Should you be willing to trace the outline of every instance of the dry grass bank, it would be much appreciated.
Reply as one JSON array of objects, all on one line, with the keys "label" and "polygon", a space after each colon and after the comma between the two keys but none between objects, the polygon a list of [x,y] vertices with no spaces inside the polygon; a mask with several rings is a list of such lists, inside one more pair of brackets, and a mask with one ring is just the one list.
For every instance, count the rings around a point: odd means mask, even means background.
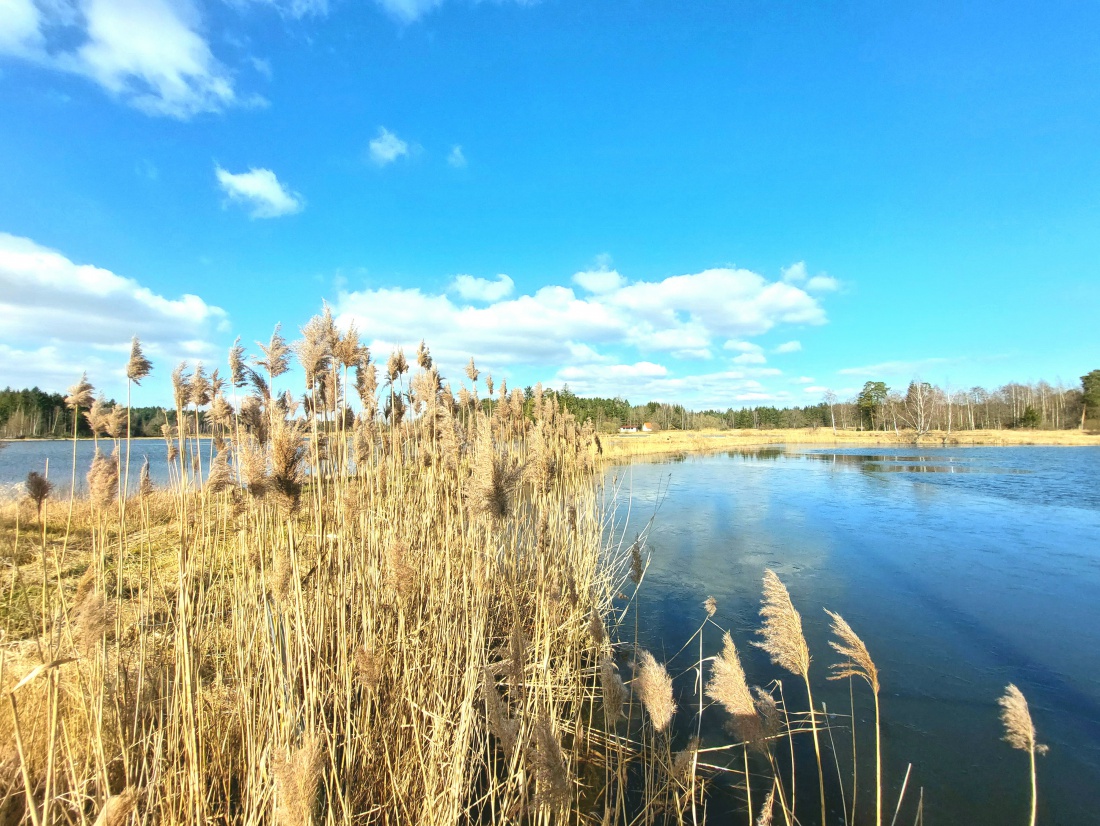
[{"label": "dry grass bank", "polygon": [[[905,431],[895,432],[839,430],[834,434],[831,428],[806,428],[802,429],[686,431],[670,431],[631,435],[615,435],[603,437],[604,456],[614,461],[632,457],[670,453],[727,451],[745,447],[770,445],[901,446],[914,444],[914,434]],[[922,437],[917,443],[923,446],[982,445],[998,446],[1033,445],[1100,446],[1100,433],[1073,431],[1000,430],[996,431],[956,431],[949,435],[944,432],[932,432]]]}]

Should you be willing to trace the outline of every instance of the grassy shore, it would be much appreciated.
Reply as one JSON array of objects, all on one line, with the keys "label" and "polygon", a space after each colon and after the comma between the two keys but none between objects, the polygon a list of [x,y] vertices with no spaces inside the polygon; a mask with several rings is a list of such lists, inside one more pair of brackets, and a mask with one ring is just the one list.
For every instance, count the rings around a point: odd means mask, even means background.
[{"label": "grassy shore", "polygon": [[991,446],[1033,445],[1100,446],[1100,433],[1087,431],[998,430],[994,431],[956,431],[950,434],[934,430],[917,440],[912,432],[839,430],[835,432],[830,428],[806,428],[804,429],[681,431],[666,431],[641,434],[603,436],[604,455],[610,460],[619,460],[637,456],[689,452],[717,452],[764,445],[903,446],[918,444],[925,447],[986,445]]}]

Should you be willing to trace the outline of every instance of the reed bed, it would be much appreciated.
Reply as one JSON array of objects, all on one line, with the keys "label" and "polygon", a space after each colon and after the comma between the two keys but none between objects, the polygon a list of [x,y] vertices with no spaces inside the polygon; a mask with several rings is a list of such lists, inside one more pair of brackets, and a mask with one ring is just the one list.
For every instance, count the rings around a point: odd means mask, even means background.
[{"label": "reed bed", "polygon": [[[600,482],[608,454],[588,423],[578,423],[538,388],[530,401],[468,365],[465,385],[445,384],[422,342],[413,367],[399,350],[377,365],[353,329],[338,331],[327,311],[311,320],[293,345],[276,332],[251,361],[238,342],[229,352],[227,377],[183,364],[172,374],[178,426],[163,433],[174,484],[155,490],[144,467],[130,486],[128,416],[97,401],[86,377],[73,387],[67,402],[88,417],[98,440],[86,497],[75,497],[76,465],[66,483],[31,474],[23,496],[0,505],[0,554],[8,564],[0,586],[0,822],[34,824],[439,824],[646,824],[726,822],[730,798],[749,824],[865,823],[855,799],[858,757],[853,728],[848,782],[833,738],[845,721],[814,706],[802,621],[781,581],[768,572],[759,646],[804,682],[808,706],[789,705],[780,681],[749,687],[732,635],[722,628],[722,653],[703,656],[718,605],[706,600],[694,662],[684,669],[637,647],[637,605],[647,566],[644,531],[632,544],[614,541],[615,512]],[[864,644],[842,618],[832,614],[836,653],[832,678],[861,678],[873,691],[876,726],[876,823],[883,823],[877,671]],[[1002,704],[1011,745],[1029,751],[1035,790],[1035,736],[1022,695],[1011,686]],[[307,378],[301,401],[277,385],[295,356]],[[140,382],[152,368],[135,339],[126,376]],[[803,769],[811,739],[816,772]],[[724,713],[729,733],[713,743]]]},{"label": "reed bed", "polygon": [[1100,434],[1076,431],[1009,430],[930,432],[916,440],[911,432],[839,430],[819,426],[815,428],[760,430],[659,431],[652,433],[602,436],[605,457],[618,461],[628,461],[631,457],[675,453],[701,453],[733,450],[749,446],[778,445],[893,446],[992,446],[1035,445],[1058,446],[1100,446]]}]

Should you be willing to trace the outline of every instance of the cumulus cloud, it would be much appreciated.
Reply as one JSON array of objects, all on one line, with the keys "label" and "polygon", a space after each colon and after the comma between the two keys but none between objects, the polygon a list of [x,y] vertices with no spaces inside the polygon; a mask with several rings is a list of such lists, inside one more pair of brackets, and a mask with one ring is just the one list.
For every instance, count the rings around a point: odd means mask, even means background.
[{"label": "cumulus cloud", "polygon": [[[137,281],[92,265],[75,263],[61,253],[26,238],[0,233],[0,325],[6,340],[0,355],[19,356],[18,369],[32,375],[38,370],[44,377],[59,377],[65,372],[70,384],[82,371],[109,363],[117,373],[124,367],[132,334],[146,342],[148,353],[166,358],[209,358],[213,353],[210,337],[227,326],[226,312],[189,293],[173,299],[162,296]],[[5,361],[9,381],[13,381],[14,362]],[[44,384],[45,378],[30,383]]]},{"label": "cumulus cloud", "polygon": [[826,275],[818,275],[809,279],[804,286],[806,290],[812,292],[829,292],[839,289],[839,282],[835,279]]},{"label": "cumulus cloud", "polygon": [[792,340],[779,345],[772,351],[777,354],[784,354],[802,351],[802,346],[800,342],[796,340]]},{"label": "cumulus cloud", "polygon": [[272,218],[295,213],[303,209],[304,201],[299,194],[291,191],[277,179],[275,173],[268,169],[260,168],[251,168],[248,172],[230,173],[219,165],[216,169],[216,177],[220,187],[230,200],[249,208],[251,218]]},{"label": "cumulus cloud", "polygon": [[465,299],[489,302],[499,301],[512,293],[514,285],[513,281],[507,274],[499,274],[495,280],[480,278],[463,274],[456,276],[452,283],[452,289]]},{"label": "cumulus cloud", "polygon": [[44,67],[86,77],[118,99],[149,114],[185,119],[203,112],[215,112],[250,101],[238,98],[230,72],[216,59],[202,33],[202,19],[193,0],[84,0],[80,3],[3,0],[4,23],[0,28],[0,52]]},{"label": "cumulus cloud", "polygon": [[[677,392],[711,392],[710,386],[678,386],[675,374],[688,370],[686,362],[708,359],[718,346],[737,353],[740,370],[714,374],[716,383],[779,375],[781,371],[759,366],[766,361],[761,346],[743,339],[785,324],[823,324],[826,316],[818,300],[796,286],[743,270],[726,269],[674,276],[662,280],[630,282],[619,273],[603,269],[573,275],[572,282],[584,290],[550,284],[529,295],[512,295],[513,283],[503,275],[494,280],[457,276],[443,294],[404,288],[341,290],[334,306],[343,324],[354,320],[360,329],[375,337],[374,345],[381,353],[390,346],[419,339],[422,331],[428,331],[433,354],[449,374],[456,374],[471,355],[491,368],[533,368],[543,376],[547,367],[564,370],[588,365],[588,372],[559,374],[579,391],[606,394],[620,379],[626,387],[627,370],[653,369],[644,365],[664,365],[669,375],[630,376],[643,383],[636,385],[633,394],[652,392],[654,398],[685,398]],[[758,388],[730,385],[725,391],[714,385],[714,399],[724,393],[728,403],[734,391],[761,392]]]},{"label": "cumulus cloud", "polygon": [[448,156],[447,161],[450,166],[454,168],[463,168],[467,166],[467,161],[462,148],[459,144],[452,147],[452,149]]},{"label": "cumulus cloud", "polygon": [[378,136],[369,142],[369,153],[372,161],[381,167],[394,162],[400,157],[408,155],[409,149],[407,143],[399,138],[395,134],[384,127],[380,127]]},{"label": "cumulus cloud", "polygon": [[609,293],[620,288],[626,281],[617,271],[612,269],[601,268],[596,270],[590,270],[577,272],[572,277],[573,282],[586,291],[597,294]]},{"label": "cumulus cloud", "polygon": [[738,364],[763,364],[767,361],[765,356],[759,352],[745,352],[732,359],[733,363]]}]

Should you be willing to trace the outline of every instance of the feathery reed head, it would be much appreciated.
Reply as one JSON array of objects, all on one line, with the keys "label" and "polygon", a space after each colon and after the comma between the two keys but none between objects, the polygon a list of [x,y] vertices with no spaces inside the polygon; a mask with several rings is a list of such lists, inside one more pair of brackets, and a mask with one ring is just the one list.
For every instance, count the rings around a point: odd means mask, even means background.
[{"label": "feathery reed head", "polygon": [[88,382],[86,373],[83,373],[80,380],[75,384],[69,388],[68,393],[64,400],[66,405],[75,408],[90,407],[93,401],[94,387]]},{"label": "feathery reed head", "polygon": [[137,384],[151,372],[152,364],[144,355],[139,339],[135,335],[132,340],[130,356],[126,369],[127,378]]},{"label": "feathery reed head", "polygon": [[563,752],[547,715],[541,713],[535,724],[535,746],[533,755],[538,783],[538,793],[535,801],[537,805],[544,806],[553,810],[563,809],[569,805],[572,798],[572,785]]},{"label": "feathery reed head", "polygon": [[174,402],[177,409],[181,410],[189,403],[190,399],[191,391],[190,387],[191,377],[187,370],[187,362],[181,361],[173,371],[171,377],[173,388]]},{"label": "feathery reed head", "polygon": [[91,405],[85,413],[85,417],[94,435],[106,434],[109,423],[110,410],[107,405],[105,398],[102,393],[91,403]]},{"label": "feathery reed head", "polygon": [[1005,694],[997,701],[1001,708],[1001,719],[1005,729],[1004,740],[1017,749],[1044,754],[1048,751],[1048,746],[1036,743],[1036,733],[1025,697],[1015,684],[1010,684],[1006,687]]},{"label": "feathery reed head", "polygon": [[118,493],[119,469],[117,449],[109,458],[97,451],[87,476],[91,499],[98,508],[105,508],[112,503]]},{"label": "feathery reed head", "polygon": [[498,692],[490,670],[486,666],[482,671],[482,684],[481,688],[485,704],[487,724],[491,733],[497,738],[505,755],[510,756],[514,748],[519,731],[520,720],[510,718],[503,702]]},{"label": "feathery reed head", "polygon": [[274,757],[273,773],[275,778],[275,819],[278,826],[311,826],[324,763],[324,753],[317,735],[310,734],[303,737],[301,744],[291,751],[280,749]]},{"label": "feathery reed head", "polygon": [[394,384],[401,375],[408,371],[408,363],[402,349],[396,347],[391,353],[387,361],[386,370],[387,379],[389,384]]},{"label": "feathery reed head", "polygon": [[640,538],[637,536],[630,548],[630,577],[635,584],[640,584],[644,571],[644,567],[641,552],[641,547]]},{"label": "feathery reed head", "polygon": [[233,481],[228,459],[229,455],[227,449],[218,450],[209,469],[206,487],[211,492],[218,492],[225,489],[231,485]]},{"label": "feathery reed head", "polygon": [[671,678],[664,665],[657,663],[651,653],[641,649],[638,659],[638,671],[634,680],[634,684],[641,701],[648,714],[656,731],[661,732],[667,728],[676,709],[673,698]]},{"label": "feathery reed head", "polygon": [[865,644],[840,615],[826,609],[825,610],[832,620],[831,630],[836,639],[830,641],[830,646],[845,658],[844,662],[837,663],[832,666],[833,672],[828,679],[837,680],[852,677],[860,677],[868,683],[874,693],[878,694],[880,686],[877,668],[874,663]]},{"label": "feathery reed head", "polygon": [[247,373],[249,370],[245,363],[245,348],[240,343],[240,336],[238,336],[228,351],[228,362],[230,369],[230,380],[233,386],[237,388],[243,388],[247,382]]},{"label": "feathery reed head", "polygon": [[139,480],[139,496],[142,498],[148,497],[153,491],[153,485],[151,480],[150,465],[148,458],[146,456],[141,468]]},{"label": "feathery reed head", "polygon": [[758,633],[763,637],[763,641],[752,643],[767,652],[775,664],[807,679],[811,657],[803,634],[800,614],[794,607],[787,589],[774,572],[767,568],[763,581],[764,597],[760,613],[764,618],[764,624]]},{"label": "feathery reed head", "polygon": [[137,803],[137,790],[132,786],[128,786],[118,794],[109,797],[100,812],[93,826],[122,826],[129,822],[130,814],[134,809]]},{"label": "feathery reed head", "polygon": [[747,683],[742,665],[731,635],[727,631],[723,638],[723,651],[714,659],[712,677],[706,688],[706,695],[721,704],[733,716],[726,727],[739,739],[759,751],[765,751],[766,732],[758,713],[757,705]]},{"label": "feathery reed head", "polygon": [[35,504],[40,516],[44,502],[53,489],[53,485],[41,474],[36,471],[32,471],[28,473],[25,483],[28,497]]},{"label": "feathery reed head", "polygon": [[710,596],[704,601],[703,606],[708,618],[713,618],[717,610],[717,602],[714,596]]},{"label": "feathery reed head", "polygon": [[268,345],[256,342],[265,356],[261,359],[256,360],[255,364],[268,372],[271,379],[278,377],[289,369],[289,363],[290,349],[285,339],[280,333],[281,323],[276,325]]},{"label": "feathery reed head", "polygon": [[190,386],[189,401],[197,408],[202,407],[210,403],[211,395],[211,384],[204,370],[203,364],[201,361],[197,363],[195,372],[191,379]]},{"label": "feathery reed head", "polygon": [[465,369],[465,375],[469,378],[472,383],[476,383],[480,374],[475,364],[474,358],[471,357]]},{"label": "feathery reed head", "polygon": [[600,674],[604,713],[607,725],[613,727],[621,719],[626,719],[621,709],[627,698],[626,689],[614,660],[609,656],[604,656],[601,661]]},{"label": "feathery reed head", "polygon": [[343,336],[339,336],[333,347],[333,356],[337,362],[346,368],[357,367],[370,352],[360,343],[358,331],[356,325],[352,322]]}]

